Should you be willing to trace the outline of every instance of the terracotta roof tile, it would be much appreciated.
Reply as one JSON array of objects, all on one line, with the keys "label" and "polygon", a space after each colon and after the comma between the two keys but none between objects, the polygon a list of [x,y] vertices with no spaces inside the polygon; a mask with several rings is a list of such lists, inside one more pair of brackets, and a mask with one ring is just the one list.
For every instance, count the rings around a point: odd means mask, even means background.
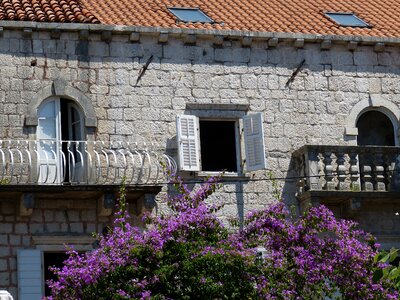
[{"label": "terracotta roof tile", "polygon": [[[224,29],[229,30],[262,31],[343,35],[400,37],[400,0],[237,0],[0,0],[0,20],[20,20],[44,22],[61,22],[96,23],[141,26],[152,26],[172,28]],[[176,18],[168,11],[167,7],[198,7],[216,22],[212,24],[190,23],[177,22]],[[371,28],[362,28],[342,27],[323,15],[327,12],[352,12],[372,26]]]},{"label": "terracotta roof tile", "polygon": [[78,0],[0,0],[0,20],[32,21],[43,22],[68,22],[91,23],[99,23],[99,21],[92,12],[89,11],[85,6],[85,4]]}]

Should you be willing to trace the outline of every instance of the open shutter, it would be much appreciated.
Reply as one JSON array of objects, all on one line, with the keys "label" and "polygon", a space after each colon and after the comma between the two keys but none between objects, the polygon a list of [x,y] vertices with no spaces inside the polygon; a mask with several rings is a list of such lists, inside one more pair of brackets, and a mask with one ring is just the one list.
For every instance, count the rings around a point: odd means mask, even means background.
[{"label": "open shutter", "polygon": [[190,115],[181,115],[177,117],[177,136],[179,156],[179,162],[180,170],[189,171],[200,171],[199,137],[199,133],[198,118],[194,116]]},{"label": "open shutter", "polygon": [[44,296],[43,289],[43,282],[42,259],[42,251],[35,249],[22,249],[17,252],[18,283],[19,293],[18,300],[40,300]]},{"label": "open shutter", "polygon": [[264,134],[263,127],[263,120],[262,113],[257,113],[244,116],[243,119],[244,137],[246,157],[246,171],[253,171],[267,168],[266,167],[265,152]]}]

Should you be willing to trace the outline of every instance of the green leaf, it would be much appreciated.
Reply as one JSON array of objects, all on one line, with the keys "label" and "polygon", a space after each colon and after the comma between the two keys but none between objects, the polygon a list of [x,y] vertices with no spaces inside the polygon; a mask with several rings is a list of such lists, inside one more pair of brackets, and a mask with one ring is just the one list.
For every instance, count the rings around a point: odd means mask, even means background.
[{"label": "green leaf", "polygon": [[397,258],[399,249],[391,249],[390,254],[389,252],[390,256],[390,260],[388,261],[392,262]]},{"label": "green leaf", "polygon": [[375,283],[382,279],[383,275],[384,275],[383,270],[384,269],[379,269],[375,271],[373,275],[373,280]]}]

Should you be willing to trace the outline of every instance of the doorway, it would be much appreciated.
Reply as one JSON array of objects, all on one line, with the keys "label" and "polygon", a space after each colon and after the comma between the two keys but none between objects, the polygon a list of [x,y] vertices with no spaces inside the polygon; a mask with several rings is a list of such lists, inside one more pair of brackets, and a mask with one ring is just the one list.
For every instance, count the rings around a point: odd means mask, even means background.
[{"label": "doorway", "polygon": [[357,144],[360,145],[388,146],[395,146],[395,137],[394,128],[392,123],[390,119],[384,113],[377,111],[367,111],[360,116],[357,121],[356,125],[358,129]]}]

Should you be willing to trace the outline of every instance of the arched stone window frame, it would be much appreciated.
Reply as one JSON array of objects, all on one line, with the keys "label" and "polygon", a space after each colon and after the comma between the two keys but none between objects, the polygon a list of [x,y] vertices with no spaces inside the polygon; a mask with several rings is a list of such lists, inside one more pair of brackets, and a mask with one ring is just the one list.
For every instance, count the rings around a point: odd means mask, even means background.
[{"label": "arched stone window frame", "polygon": [[349,116],[347,120],[345,131],[346,139],[348,141],[353,145],[357,145],[357,139],[358,133],[357,122],[360,116],[364,113],[368,111],[378,111],[386,115],[390,120],[393,126],[395,137],[395,145],[398,146],[399,144],[399,130],[400,110],[397,105],[389,101],[384,99],[381,95],[377,94],[371,94],[369,99],[363,100],[357,103],[351,110]]},{"label": "arched stone window frame", "polygon": [[88,141],[94,140],[94,132],[97,125],[97,120],[91,99],[81,92],[66,82],[64,81],[58,80],[38,91],[38,92],[28,105],[25,121],[25,126],[35,129],[33,130],[29,130],[29,138],[32,140],[36,139],[36,128],[38,124],[38,108],[44,101],[50,97],[59,97],[73,101],[82,110],[84,117],[84,124],[86,131],[86,137]]}]

